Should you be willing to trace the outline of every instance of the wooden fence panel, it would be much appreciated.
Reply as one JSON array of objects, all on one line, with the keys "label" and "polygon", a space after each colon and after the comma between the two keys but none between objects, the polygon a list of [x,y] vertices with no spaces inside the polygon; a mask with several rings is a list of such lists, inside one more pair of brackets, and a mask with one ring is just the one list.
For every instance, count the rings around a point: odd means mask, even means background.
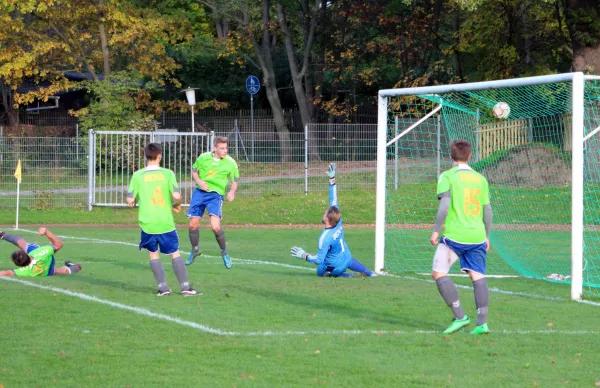
[{"label": "wooden fence panel", "polygon": [[477,140],[478,148],[476,154],[479,160],[487,158],[495,151],[502,150],[525,144],[529,141],[529,126],[527,120],[511,120],[481,125],[477,133]]}]

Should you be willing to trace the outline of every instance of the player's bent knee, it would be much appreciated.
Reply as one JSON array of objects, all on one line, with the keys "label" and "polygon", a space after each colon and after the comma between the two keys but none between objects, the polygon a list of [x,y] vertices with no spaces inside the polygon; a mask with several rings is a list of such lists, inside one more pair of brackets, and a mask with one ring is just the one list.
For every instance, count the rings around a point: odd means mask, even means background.
[{"label": "player's bent knee", "polygon": [[432,279],[436,281],[440,278],[448,275],[447,273],[441,272],[432,271]]},{"label": "player's bent knee", "polygon": [[481,279],[485,277],[484,275],[478,272],[472,270],[468,270],[468,275],[473,282]]}]

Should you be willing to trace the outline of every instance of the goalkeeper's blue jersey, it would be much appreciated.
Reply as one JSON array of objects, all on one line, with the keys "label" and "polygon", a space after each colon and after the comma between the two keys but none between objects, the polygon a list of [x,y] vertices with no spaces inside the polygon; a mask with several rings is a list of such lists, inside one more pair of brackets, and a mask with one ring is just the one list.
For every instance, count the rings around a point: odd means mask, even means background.
[{"label": "goalkeeper's blue jersey", "polygon": [[[324,229],[319,239],[318,251],[316,260],[318,264],[327,267],[348,267],[352,261],[352,256],[344,237],[343,223],[341,218],[339,223],[334,227]],[[334,184],[329,186],[329,202],[330,206],[339,207],[337,199],[337,194],[336,185]]]}]

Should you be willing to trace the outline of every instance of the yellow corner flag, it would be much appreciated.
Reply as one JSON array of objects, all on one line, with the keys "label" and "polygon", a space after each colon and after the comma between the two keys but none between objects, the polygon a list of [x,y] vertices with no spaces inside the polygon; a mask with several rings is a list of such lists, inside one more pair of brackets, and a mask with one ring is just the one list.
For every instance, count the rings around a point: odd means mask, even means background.
[{"label": "yellow corner flag", "polygon": [[21,161],[19,158],[18,162],[14,175],[18,182],[19,183],[21,182],[22,172]]}]

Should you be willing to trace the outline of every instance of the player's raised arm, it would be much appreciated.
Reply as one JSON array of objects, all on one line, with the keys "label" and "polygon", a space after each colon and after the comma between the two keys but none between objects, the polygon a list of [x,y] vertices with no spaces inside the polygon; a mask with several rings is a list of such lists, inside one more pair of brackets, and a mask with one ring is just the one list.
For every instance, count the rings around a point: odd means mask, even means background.
[{"label": "player's raised arm", "polygon": [[46,228],[44,227],[43,227],[38,230],[39,235],[43,235],[47,237],[50,241],[53,247],[54,251],[54,252],[58,252],[64,245],[64,243],[56,236]]},{"label": "player's raised arm", "polygon": [[335,163],[331,163],[329,166],[328,170],[329,182],[329,204],[330,206],[334,206],[339,208],[339,205],[337,197],[337,189],[335,176],[336,174],[336,167]]}]

